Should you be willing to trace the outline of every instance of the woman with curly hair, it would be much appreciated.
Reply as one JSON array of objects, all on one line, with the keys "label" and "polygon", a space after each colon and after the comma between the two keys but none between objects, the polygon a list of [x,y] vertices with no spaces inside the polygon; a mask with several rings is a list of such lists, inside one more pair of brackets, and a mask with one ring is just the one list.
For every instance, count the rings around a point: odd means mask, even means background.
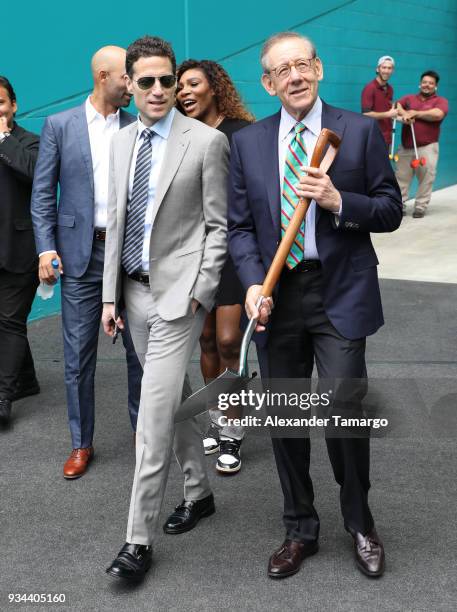
[{"label": "woman with curly hair", "polygon": [[[230,77],[221,65],[211,60],[195,60],[189,59],[178,67],[177,107],[185,114],[223,132],[230,141],[233,133],[253,122],[255,118],[245,107]],[[227,368],[236,370],[238,366],[241,341],[240,320],[245,294],[229,255],[223,269],[215,307],[207,316],[200,341],[201,351],[201,370],[205,382],[214,379]],[[219,427],[217,421],[221,411],[211,411],[211,425],[204,437],[205,454],[220,453],[216,463],[216,469],[222,473],[236,473],[241,469],[240,448],[244,433],[244,428],[231,426]]]}]

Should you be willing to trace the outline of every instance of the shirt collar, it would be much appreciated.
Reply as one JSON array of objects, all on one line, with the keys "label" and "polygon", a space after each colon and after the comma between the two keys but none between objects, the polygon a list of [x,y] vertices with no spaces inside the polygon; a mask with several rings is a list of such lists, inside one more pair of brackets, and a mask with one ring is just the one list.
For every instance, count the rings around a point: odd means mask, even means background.
[{"label": "shirt collar", "polygon": [[[168,139],[172,124],[176,109],[173,107],[166,115],[149,128],[151,131],[158,135],[162,138],[166,140]],[[140,137],[142,133],[147,127],[142,121],[138,114],[137,126],[138,132],[138,137]]]},{"label": "shirt collar", "polygon": [[379,82],[376,77],[373,81],[373,82],[377,87],[379,89],[384,90],[389,88],[390,84],[387,82],[383,84],[379,83]]},{"label": "shirt collar", "polygon": [[101,119],[104,121],[111,121],[119,117],[120,113],[120,109],[118,109],[116,113],[109,114],[106,118],[98,112],[90,101],[90,96],[87,97],[85,106],[87,121],[90,125],[93,121]]},{"label": "shirt collar", "polygon": [[[320,97],[317,97],[316,101],[311,109],[305,117],[301,121],[306,127],[310,131],[317,137],[321,131],[322,103]],[[289,134],[297,122],[297,120],[290,115],[283,106],[281,109],[281,114],[279,130],[279,139],[284,140]]]},{"label": "shirt collar", "polygon": [[426,97],[422,96],[421,92],[420,92],[415,96],[422,102],[424,102],[435,97],[438,97],[436,92],[430,96]]}]

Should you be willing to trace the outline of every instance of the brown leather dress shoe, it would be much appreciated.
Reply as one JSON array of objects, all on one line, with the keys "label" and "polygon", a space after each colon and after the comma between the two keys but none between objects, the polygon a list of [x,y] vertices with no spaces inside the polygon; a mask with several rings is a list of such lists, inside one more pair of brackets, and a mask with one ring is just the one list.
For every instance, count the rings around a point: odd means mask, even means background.
[{"label": "brown leather dress shoe", "polygon": [[87,448],[83,448],[73,449],[68,459],[64,465],[63,472],[64,479],[76,479],[83,475],[87,470],[89,464],[93,457],[94,453],[93,447],[89,447]]},{"label": "brown leather dress shoe", "polygon": [[275,551],[270,558],[268,566],[268,576],[271,578],[282,578],[290,576],[298,572],[303,561],[307,557],[317,553],[318,549],[318,543],[310,544],[286,539],[279,550]]},{"label": "brown leather dress shoe", "polygon": [[385,565],[385,558],[383,545],[374,528],[373,530],[364,536],[360,533],[352,533],[354,544],[356,563],[359,569],[366,575],[372,577],[379,577],[384,573]]}]

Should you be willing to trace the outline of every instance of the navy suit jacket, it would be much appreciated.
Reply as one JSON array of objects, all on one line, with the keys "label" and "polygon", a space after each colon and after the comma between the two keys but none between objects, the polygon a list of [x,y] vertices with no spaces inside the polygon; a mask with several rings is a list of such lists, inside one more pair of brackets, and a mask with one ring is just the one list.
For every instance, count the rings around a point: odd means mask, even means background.
[{"label": "navy suit jacket", "polygon": [[[33,184],[31,208],[37,252],[56,250],[61,258],[65,274],[79,278],[86,272],[91,256],[94,232],[94,187],[92,162],[89,135],[84,102],[82,105],[47,117],[41,133],[40,146]],[[134,121],[136,117],[120,109],[120,129]]]},{"label": "navy suit jacket", "polygon": [[[337,226],[334,214],[317,206],[316,215],[316,245],[321,263],[324,282],[324,306],[328,317],[340,334],[349,339],[357,339],[374,333],[384,323],[376,267],[378,262],[370,237],[370,232],[389,232],[398,228],[402,218],[402,207],[400,191],[389,161],[384,141],[376,121],[367,117],[323,104],[321,126],[335,131],[342,139],[339,152],[329,172],[332,182],[342,195],[342,213]],[[280,194],[278,156],[278,138],[280,112],[233,134],[229,188],[228,228],[229,248],[240,279],[245,289],[254,284],[262,284],[280,241]],[[265,345],[267,333],[256,334],[256,341],[261,345]]]}]

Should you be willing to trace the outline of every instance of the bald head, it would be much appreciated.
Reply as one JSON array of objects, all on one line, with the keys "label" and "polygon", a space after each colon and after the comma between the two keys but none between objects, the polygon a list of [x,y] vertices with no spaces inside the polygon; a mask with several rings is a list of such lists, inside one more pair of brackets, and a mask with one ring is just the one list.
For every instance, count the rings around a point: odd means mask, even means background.
[{"label": "bald head", "polygon": [[94,81],[95,82],[100,79],[100,72],[106,72],[121,71],[125,73],[125,66],[126,50],[120,47],[111,45],[100,48],[93,56],[91,62],[91,69]]},{"label": "bald head", "polygon": [[128,106],[131,96],[128,94],[125,79],[126,67],[125,69],[126,50],[117,46],[111,45],[100,48],[93,56],[91,62],[91,68],[94,84],[94,90],[95,100],[99,102],[101,107],[109,106],[115,109]]}]

